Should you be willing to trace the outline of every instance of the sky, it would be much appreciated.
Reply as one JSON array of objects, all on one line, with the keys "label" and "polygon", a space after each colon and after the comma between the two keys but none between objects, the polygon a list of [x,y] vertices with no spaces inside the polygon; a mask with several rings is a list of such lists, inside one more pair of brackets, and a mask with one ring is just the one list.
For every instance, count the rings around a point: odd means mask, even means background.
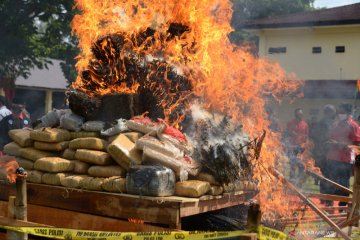
[{"label": "sky", "polygon": [[359,3],[360,1],[360,0],[315,0],[314,5],[316,7],[324,7],[328,8],[340,6],[347,5],[355,3]]}]

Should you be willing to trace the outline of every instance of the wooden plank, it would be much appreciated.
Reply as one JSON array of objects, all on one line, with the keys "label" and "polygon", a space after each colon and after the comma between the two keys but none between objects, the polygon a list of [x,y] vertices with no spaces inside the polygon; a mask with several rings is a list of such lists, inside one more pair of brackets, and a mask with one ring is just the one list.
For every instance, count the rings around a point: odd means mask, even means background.
[{"label": "wooden plank", "polygon": [[[30,222],[15,221],[13,222],[3,222],[0,216],[0,225],[2,224],[14,226],[26,226],[49,227],[68,228],[85,230],[104,231],[118,231],[116,232],[127,231],[137,232],[144,231],[168,231],[169,229],[162,227],[145,224],[139,224],[133,223],[123,220],[105,217],[82,213],[48,207],[34,205],[28,204],[28,218]],[[0,201],[0,215],[7,207],[7,202]]]},{"label": "wooden plank", "polygon": [[243,234],[236,239],[241,240],[257,240],[258,238],[257,239],[257,234],[255,233],[246,233],[248,234]]},{"label": "wooden plank", "polygon": [[274,176],[276,177],[289,187],[289,189],[295,192],[303,201],[305,203],[313,210],[324,220],[331,226],[334,231],[342,237],[347,240],[350,240],[350,237],[349,237],[340,229],[338,225],[336,225],[334,221],[329,218],[326,213],[317,207],[317,206],[310,198],[306,197],[306,195],[299,191],[300,190],[296,187],[290,182],[283,177],[277,170],[273,169],[269,169]]},{"label": "wooden plank", "polygon": [[307,172],[314,177],[319,178],[317,179],[322,180],[332,185],[337,188],[346,193],[352,194],[353,192],[352,190],[341,185],[327,178],[307,169]]},{"label": "wooden plank", "polygon": [[[165,197],[150,197],[100,192],[89,191],[77,189],[73,189],[57,186],[52,186],[41,184],[28,183],[28,200],[29,204],[55,208],[76,212],[120,219],[138,219],[146,222],[164,224],[176,229],[181,228],[181,217],[194,215],[205,212],[233,206],[243,204],[248,196],[254,193],[246,192],[227,193],[222,196],[204,196],[201,198]],[[15,193],[15,189],[12,185],[1,184],[0,200],[7,200],[8,196]]]},{"label": "wooden plank", "polygon": [[[162,197],[141,196],[138,195],[124,194],[116,194],[118,195],[125,196],[130,198],[139,199],[144,199],[158,202],[162,203],[163,202],[173,202],[178,203],[193,202],[197,202],[201,199],[197,198],[189,198],[176,196]],[[104,194],[111,194],[113,193],[108,193],[104,192]],[[216,197],[212,196],[210,197],[214,198]]]},{"label": "wooden plank", "polygon": [[[109,217],[128,219],[140,219],[146,222],[174,225],[178,222],[178,215],[179,203],[175,202],[161,202],[153,200],[139,198],[137,199],[118,194],[105,194],[101,192],[95,192],[76,189],[70,189],[62,187],[39,184],[28,184],[28,200],[29,204],[45,206],[85,213]],[[9,186],[3,185],[0,194],[0,199],[5,200],[15,190]]]},{"label": "wooden plank", "polygon": [[185,217],[195,215],[197,214],[220,209],[234,206],[242,204],[244,204],[247,198],[247,193],[244,193],[239,195],[235,194],[228,194],[225,196],[221,198],[217,199],[218,198],[207,200],[200,200],[199,202],[189,203],[181,203],[180,213],[180,217]]},{"label": "wooden plank", "polygon": [[52,227],[48,225],[31,222],[27,222],[25,221],[19,220],[3,217],[0,216],[0,225],[3,226],[20,227]]},{"label": "wooden plank", "polygon": [[316,193],[311,193],[307,192],[303,194],[311,198],[316,198],[324,200],[328,200],[344,202],[352,202],[352,198],[350,197],[341,196],[337,195],[324,194]]},{"label": "wooden plank", "polygon": [[[15,211],[16,219],[24,221],[27,221],[27,188],[26,179],[21,177],[17,177],[16,182],[16,192],[15,207]],[[17,239],[28,240],[28,234],[24,233],[17,233]]]},{"label": "wooden plank", "polygon": [[[14,221],[15,217],[16,219],[15,210],[15,196],[10,196],[9,199],[8,204],[7,217],[8,221],[10,219]],[[6,240],[10,240],[14,239],[16,240],[18,236],[17,237],[17,232],[13,231],[7,230],[6,235]],[[0,220],[0,224],[4,226],[5,226],[9,225],[6,223],[2,223]]]}]

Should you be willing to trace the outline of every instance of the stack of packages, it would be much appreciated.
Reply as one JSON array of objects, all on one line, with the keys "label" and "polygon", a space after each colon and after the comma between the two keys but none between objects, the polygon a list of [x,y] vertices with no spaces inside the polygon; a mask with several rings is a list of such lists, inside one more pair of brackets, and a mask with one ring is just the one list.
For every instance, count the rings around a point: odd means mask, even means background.
[{"label": "stack of packages", "polygon": [[163,122],[154,122],[146,117],[136,117],[128,121],[120,119],[112,128],[105,130],[105,123],[98,121],[84,122],[82,118],[67,110],[54,110],[43,117],[38,128],[34,129],[19,129],[10,131],[9,135],[13,141],[4,147],[4,152],[17,158],[19,165],[27,169],[29,182],[100,191],[117,192],[148,196],[170,196],[174,195],[188,197],[199,197],[206,194],[211,195],[221,195],[225,189],[209,174],[201,172],[201,164],[190,157],[193,150],[185,135],[173,128],[168,126]]}]

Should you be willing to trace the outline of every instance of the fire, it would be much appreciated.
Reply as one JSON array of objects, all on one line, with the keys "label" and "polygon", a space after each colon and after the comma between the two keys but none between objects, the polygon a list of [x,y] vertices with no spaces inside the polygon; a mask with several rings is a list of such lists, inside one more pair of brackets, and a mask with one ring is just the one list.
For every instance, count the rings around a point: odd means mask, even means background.
[{"label": "fire", "polygon": [[[177,112],[179,106],[188,110],[192,99],[199,99],[204,108],[210,111],[223,113],[230,117],[233,122],[241,122],[243,130],[255,138],[265,130],[269,133],[264,141],[260,159],[254,162],[254,178],[258,180],[261,191],[259,198],[263,211],[267,212],[276,209],[277,213],[284,214],[288,211],[287,200],[282,191],[281,184],[266,171],[275,165],[275,160],[281,157],[280,136],[269,130],[269,123],[265,109],[268,95],[278,99],[296,90],[300,83],[290,76],[277,64],[268,60],[256,58],[243,48],[233,45],[227,37],[232,30],[230,23],[232,12],[232,5],[230,0],[136,0],[132,1],[122,0],[101,1],[91,0],[76,0],[76,7],[82,12],[73,19],[73,31],[79,36],[79,46],[82,50],[76,65],[79,75],[72,87],[91,95],[102,95],[110,93],[137,93],[144,85],[156,94],[160,100],[160,105],[165,111],[166,120],[176,126],[184,118],[184,112]],[[108,78],[104,79],[98,73],[99,69],[106,69]],[[108,57],[104,59],[97,59],[96,54],[98,50]],[[145,74],[138,69],[145,65],[149,67]],[[172,79],[168,77],[174,72],[178,74],[178,78]],[[176,117],[168,117],[176,111]],[[114,45],[121,44],[120,48]],[[132,79],[131,76],[140,76]]]},{"label": "fire", "polygon": [[0,170],[4,170],[4,172],[8,181],[11,183],[13,183],[15,182],[17,177],[16,170],[19,166],[15,158],[13,157],[7,156],[3,156],[5,157],[0,157]]}]

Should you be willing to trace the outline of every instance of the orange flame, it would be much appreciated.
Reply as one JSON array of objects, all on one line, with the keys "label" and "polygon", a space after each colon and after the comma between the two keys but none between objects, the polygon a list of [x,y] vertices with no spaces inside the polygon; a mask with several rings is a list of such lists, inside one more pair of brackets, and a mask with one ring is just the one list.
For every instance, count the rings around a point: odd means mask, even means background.
[{"label": "orange flame", "polygon": [[[76,6],[82,13],[73,19],[73,31],[79,36],[79,46],[82,50],[76,66],[79,73],[86,69],[94,57],[91,49],[96,40],[108,34],[121,33],[125,35],[124,51],[119,55],[133,54],[137,56],[149,56],[162,58],[166,62],[176,67],[178,71],[190,81],[193,95],[200,98],[204,108],[211,111],[221,112],[231,117],[233,122],[241,122],[246,132],[255,137],[265,129],[270,132],[268,117],[264,108],[267,100],[267,96],[272,96],[279,99],[289,92],[295,91],[300,83],[290,76],[277,64],[264,59],[256,58],[244,49],[233,45],[227,37],[232,30],[230,23],[232,12],[231,0],[136,0],[132,1],[122,0],[101,1],[91,0],[76,0]],[[259,198],[263,211],[270,211],[275,209],[279,214],[288,212],[286,205],[287,201],[282,192],[281,183],[267,173],[267,169],[275,166],[275,159],[280,159],[281,151],[280,136],[275,133],[270,133],[266,138],[263,145],[261,158],[254,163],[255,167],[254,178],[259,181],[261,191]],[[122,85],[114,89],[104,88],[99,87],[95,92],[90,92],[86,87],[83,79],[79,76],[73,84],[73,88],[94,94],[105,94],[111,92],[136,92],[139,86],[135,84],[130,87]],[[172,23],[181,24],[188,27],[187,31],[169,41],[169,35],[167,31]],[[188,92],[175,101],[162,101],[166,115],[170,114],[176,106],[187,98]],[[136,41],[136,37],[150,27],[155,32],[152,38],[140,43]],[[178,122],[183,119],[179,115]]]},{"label": "orange flame", "polygon": [[3,169],[5,172],[7,179],[10,183],[15,183],[18,175],[16,173],[16,169],[20,167],[19,166],[15,158],[13,157],[7,156],[3,156],[5,157],[0,157],[0,169]]}]

